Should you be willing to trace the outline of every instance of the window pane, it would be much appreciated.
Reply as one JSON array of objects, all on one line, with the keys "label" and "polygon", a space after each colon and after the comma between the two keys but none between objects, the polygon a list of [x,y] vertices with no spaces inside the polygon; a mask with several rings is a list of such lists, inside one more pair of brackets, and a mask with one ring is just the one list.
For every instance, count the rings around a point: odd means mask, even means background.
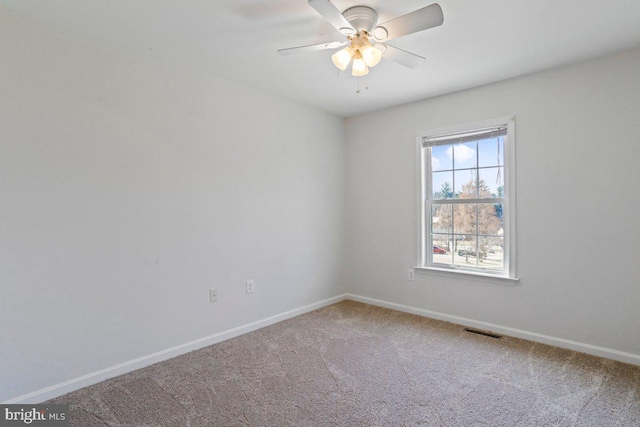
[{"label": "window pane", "polygon": [[452,150],[450,145],[444,145],[442,146],[438,146],[432,147],[431,156],[431,163],[432,171],[448,170],[452,170],[453,168]]},{"label": "window pane", "polygon": [[478,267],[497,270],[504,270],[504,264],[503,237],[480,236],[478,240]]},{"label": "window pane", "polygon": [[432,174],[432,191],[434,199],[440,199],[453,198],[453,190],[452,186],[453,178],[453,172],[437,172]]},{"label": "window pane", "polygon": [[462,235],[465,234],[475,234],[477,229],[476,219],[477,221],[477,204],[458,204],[454,206],[454,234]]},{"label": "window pane", "polygon": [[493,168],[479,169],[480,186],[479,189],[479,198],[495,198],[504,196],[504,172],[502,167]]},{"label": "window pane", "polygon": [[477,167],[477,163],[476,142],[468,142],[470,143],[459,144],[453,145],[454,169],[458,169],[467,168]]},{"label": "window pane", "polygon": [[453,205],[432,205],[432,229],[433,233],[452,233],[452,215]]},{"label": "window pane", "polygon": [[455,171],[455,186],[454,190],[455,198],[477,198],[477,190],[476,177],[477,169],[473,169],[471,170]]},{"label": "window pane", "polygon": [[498,137],[479,141],[478,145],[479,167],[496,166],[500,166],[504,165],[503,137]]},{"label": "window pane", "polygon": [[478,209],[478,234],[499,236],[503,235],[502,210],[502,204],[487,204],[483,203],[477,205]]},{"label": "window pane", "polygon": [[433,246],[432,250],[434,263],[451,264],[453,255],[451,249],[453,247],[452,234],[433,234],[432,236]]},{"label": "window pane", "polygon": [[[498,121],[490,121],[486,127],[428,136],[430,144],[442,144],[423,147],[421,152],[423,169],[422,193],[427,200],[422,200],[424,224],[421,239],[429,241],[421,250],[421,258],[426,266],[433,265],[439,268],[506,274],[505,266],[510,265],[509,260],[504,258],[506,252],[511,257],[515,256],[512,248],[504,248],[513,237],[506,235],[505,224],[510,220],[504,216],[502,202],[506,199],[509,184],[506,180],[505,173],[511,176],[513,172],[508,164],[509,158],[504,151],[513,149],[512,143],[503,131],[505,127],[512,130],[512,122],[497,125]],[[501,131],[503,136],[494,136]],[[509,212],[505,204],[505,213]],[[513,208],[511,200],[509,206]]]},{"label": "window pane", "polygon": [[475,235],[468,235],[464,236],[456,236],[456,247],[454,253],[454,265],[470,267],[477,267],[478,261],[476,256],[477,248],[477,239]]}]

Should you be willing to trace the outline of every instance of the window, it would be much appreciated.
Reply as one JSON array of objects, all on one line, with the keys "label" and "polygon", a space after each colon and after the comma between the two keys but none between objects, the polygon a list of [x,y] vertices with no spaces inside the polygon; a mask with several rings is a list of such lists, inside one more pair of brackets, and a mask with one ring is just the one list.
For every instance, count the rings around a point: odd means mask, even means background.
[{"label": "window", "polygon": [[438,130],[419,135],[421,196],[420,254],[418,268],[436,269],[515,278],[515,235],[514,172],[514,118],[508,118],[448,129]]}]

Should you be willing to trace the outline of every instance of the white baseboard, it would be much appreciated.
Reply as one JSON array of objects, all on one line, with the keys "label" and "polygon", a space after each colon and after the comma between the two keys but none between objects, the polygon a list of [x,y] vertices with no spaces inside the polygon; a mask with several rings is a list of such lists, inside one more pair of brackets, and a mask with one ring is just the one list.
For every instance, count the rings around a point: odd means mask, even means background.
[{"label": "white baseboard", "polygon": [[510,336],[550,345],[623,362],[636,365],[640,365],[640,355],[628,353],[606,348],[550,336],[489,323],[446,314],[370,298],[352,294],[346,294],[346,299],[400,311],[434,319],[441,320],[462,325],[491,331]]},{"label": "white baseboard", "polygon": [[346,299],[346,293],[335,297],[311,304],[228,330],[186,343],[123,363],[95,372],[76,378],[11,399],[2,404],[30,404],[42,402],[97,383],[180,355],[214,344],[236,337],[241,335],[279,322],[341,301]]}]

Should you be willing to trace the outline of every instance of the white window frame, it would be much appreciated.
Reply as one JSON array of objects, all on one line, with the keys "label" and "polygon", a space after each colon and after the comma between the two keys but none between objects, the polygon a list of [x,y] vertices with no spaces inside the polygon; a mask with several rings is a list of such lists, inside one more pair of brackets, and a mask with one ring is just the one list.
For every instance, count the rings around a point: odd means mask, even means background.
[{"label": "white window frame", "polygon": [[[516,268],[516,228],[515,161],[515,116],[510,116],[478,122],[421,132],[417,133],[418,185],[418,255],[417,264],[414,268],[419,272],[433,272],[446,275],[460,277],[464,275],[469,278],[494,280],[498,279],[510,282],[517,281]],[[451,264],[433,264],[431,228],[431,181],[432,177],[431,164],[431,147],[427,141],[456,134],[470,133],[485,129],[506,127],[506,138],[503,146],[504,154],[504,196],[502,201],[504,232],[504,272],[494,272],[481,269],[458,266]]]}]

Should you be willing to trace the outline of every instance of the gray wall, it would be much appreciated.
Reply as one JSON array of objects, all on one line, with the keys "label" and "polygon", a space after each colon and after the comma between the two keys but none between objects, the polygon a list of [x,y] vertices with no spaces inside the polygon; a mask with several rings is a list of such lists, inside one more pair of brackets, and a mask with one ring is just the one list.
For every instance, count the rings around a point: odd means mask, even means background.
[{"label": "gray wall", "polygon": [[[8,399],[343,293],[340,277],[342,253],[344,166],[343,122],[340,118],[213,78],[165,64],[156,59],[34,27],[3,13],[0,18],[0,284],[0,402]],[[245,295],[244,280],[255,279],[255,294]],[[209,288],[218,288],[219,302],[209,304]]]},{"label": "gray wall", "polygon": [[[640,50],[537,74],[356,117],[347,121],[347,242],[349,291],[355,294],[432,311],[639,355],[640,316],[638,306],[640,299],[640,199],[638,174],[640,163]],[[521,280],[514,286],[418,273],[415,282],[407,281],[407,269],[415,265],[417,238],[416,160],[416,132],[501,117],[516,115],[517,274]]]}]

